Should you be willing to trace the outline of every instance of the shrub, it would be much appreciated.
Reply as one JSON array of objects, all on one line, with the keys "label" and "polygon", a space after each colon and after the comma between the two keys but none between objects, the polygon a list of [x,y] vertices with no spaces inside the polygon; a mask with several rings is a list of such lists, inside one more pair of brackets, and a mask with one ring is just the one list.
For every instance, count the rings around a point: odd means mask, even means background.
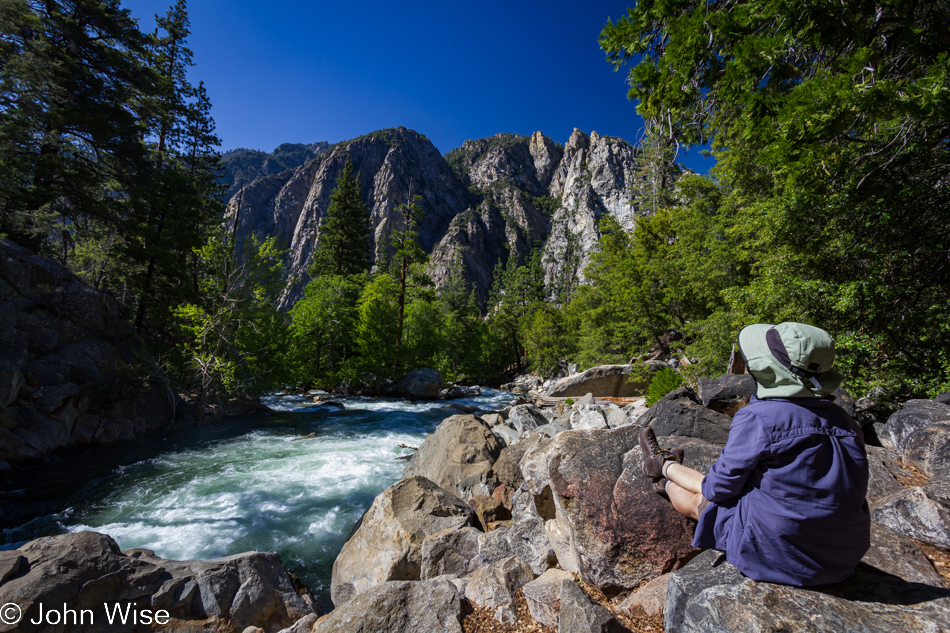
[{"label": "shrub", "polygon": [[675,370],[668,368],[664,368],[656,373],[651,382],[647,390],[646,401],[647,407],[651,406],[661,399],[666,395],[677,388],[683,383],[683,379]]}]

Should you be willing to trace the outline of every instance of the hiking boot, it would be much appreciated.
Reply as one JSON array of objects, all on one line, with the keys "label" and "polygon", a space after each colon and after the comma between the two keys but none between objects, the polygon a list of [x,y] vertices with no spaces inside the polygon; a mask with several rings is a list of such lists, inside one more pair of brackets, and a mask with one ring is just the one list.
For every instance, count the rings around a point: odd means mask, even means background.
[{"label": "hiking boot", "polygon": [[663,477],[662,468],[665,461],[671,460],[682,463],[684,452],[682,448],[676,447],[673,452],[662,449],[658,443],[652,428],[648,426],[642,429],[639,435],[639,441],[643,453],[642,470],[643,474],[654,479],[658,479]]},{"label": "hiking boot", "polygon": [[667,496],[666,486],[667,478],[661,478],[653,483],[653,488],[655,492],[662,495]]}]

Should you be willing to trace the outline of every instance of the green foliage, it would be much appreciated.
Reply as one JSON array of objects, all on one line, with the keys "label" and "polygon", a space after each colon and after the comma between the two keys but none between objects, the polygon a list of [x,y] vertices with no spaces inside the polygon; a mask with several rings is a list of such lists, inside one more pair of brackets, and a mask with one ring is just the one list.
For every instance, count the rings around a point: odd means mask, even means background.
[{"label": "green foliage", "polygon": [[656,372],[648,388],[646,396],[646,404],[649,408],[669,393],[681,386],[683,382],[682,377],[674,370],[667,367]]},{"label": "green foliage", "polygon": [[358,307],[361,294],[368,280],[367,275],[327,275],[312,281],[306,286],[304,295],[290,311],[294,358],[297,369],[296,382],[327,388],[333,387],[355,374],[354,362],[357,350],[357,327],[360,315]]},{"label": "green foliage", "polygon": [[947,222],[950,133],[950,10],[945,4],[891,0],[878,4],[793,2],[779,5],[763,0],[718,5],[689,0],[678,4],[646,0],[602,32],[601,43],[614,65],[630,64],[630,95],[647,121],[663,122],[667,142],[697,143],[711,140],[718,159],[715,175],[721,188],[722,206],[735,215],[734,228],[725,235],[734,253],[755,253],[746,284],[720,288],[719,299],[726,303],[693,328],[707,353],[724,349],[722,332],[738,320],[775,322],[786,319],[811,322],[837,335],[840,364],[849,371],[853,390],[885,385],[895,396],[930,395],[948,382],[945,352],[950,346],[946,325],[950,312],[945,290],[950,286],[950,226]]},{"label": "green foliage", "polygon": [[325,218],[320,227],[319,241],[309,272],[314,277],[325,275],[353,275],[368,271],[369,265],[371,230],[369,220],[369,209],[365,203],[358,183],[359,173],[354,178],[351,158],[347,156],[346,161],[335,188],[331,194]]},{"label": "green foliage", "polygon": [[233,250],[225,234],[216,234],[197,252],[201,275],[200,288],[202,301],[194,303],[184,303],[174,310],[174,327],[180,343],[170,355],[176,378],[185,390],[198,393],[198,404],[220,405],[236,395],[254,396],[285,383],[290,377],[288,370],[289,333],[276,306],[279,291],[283,284],[283,252],[277,248],[275,237],[260,243],[253,241],[246,245],[247,261],[241,265],[233,264]]}]

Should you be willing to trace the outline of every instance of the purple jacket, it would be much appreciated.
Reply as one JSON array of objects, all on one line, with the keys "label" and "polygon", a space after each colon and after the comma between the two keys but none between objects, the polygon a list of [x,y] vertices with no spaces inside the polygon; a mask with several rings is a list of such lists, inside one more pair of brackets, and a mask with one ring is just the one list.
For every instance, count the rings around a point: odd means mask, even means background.
[{"label": "purple jacket", "polygon": [[850,416],[830,399],[795,398],[759,400],[753,396],[750,405],[740,410],[733,419],[726,447],[702,483],[702,494],[711,502],[700,518],[692,545],[726,551],[727,560],[752,579],[801,586],[836,583],[850,576],[870,545],[870,519],[866,496],[869,475],[863,433]]}]

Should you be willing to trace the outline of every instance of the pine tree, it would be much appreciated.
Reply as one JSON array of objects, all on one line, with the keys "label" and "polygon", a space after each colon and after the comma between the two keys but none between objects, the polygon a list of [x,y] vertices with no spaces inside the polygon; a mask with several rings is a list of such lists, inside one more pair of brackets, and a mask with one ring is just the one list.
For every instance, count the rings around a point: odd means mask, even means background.
[{"label": "pine tree", "polygon": [[186,72],[193,64],[191,51],[187,45],[190,28],[185,0],[178,0],[165,16],[156,17],[157,27],[149,54],[152,68],[159,78],[157,94],[143,104],[149,132],[156,140],[151,148],[152,168],[143,174],[134,197],[137,210],[126,230],[128,236],[127,255],[138,265],[133,284],[138,294],[135,321],[136,330],[144,330],[146,314],[150,306],[156,309],[156,325],[161,330],[173,306],[192,298],[198,285],[195,272],[194,249],[201,246],[222,210],[217,199],[217,175],[219,156],[215,148],[219,143],[210,114],[210,103],[202,83],[197,89],[188,82]]},{"label": "pine tree", "polygon": [[391,243],[396,250],[394,262],[399,272],[399,280],[396,345],[397,354],[402,343],[407,287],[407,282],[412,264],[424,263],[428,258],[417,241],[418,233],[417,228],[425,214],[417,204],[421,197],[413,196],[410,183],[408,202],[398,206],[397,211],[401,213],[403,220],[403,228],[394,232],[391,238]]},{"label": "pine tree", "polygon": [[347,156],[343,170],[331,195],[325,218],[321,226],[318,246],[314,254],[310,272],[314,278],[326,275],[349,275],[358,274],[369,269],[370,239],[369,210],[363,199],[359,185],[359,173],[354,178],[351,158]]},{"label": "pine tree", "polygon": [[118,0],[86,0],[31,2],[20,0],[0,3],[0,230],[27,246],[50,255],[61,255],[63,261],[77,231],[81,232],[90,218],[115,226],[117,216],[125,211],[121,194],[146,163],[138,104],[155,90],[155,78],[144,61],[146,39],[127,10],[121,8]]}]

